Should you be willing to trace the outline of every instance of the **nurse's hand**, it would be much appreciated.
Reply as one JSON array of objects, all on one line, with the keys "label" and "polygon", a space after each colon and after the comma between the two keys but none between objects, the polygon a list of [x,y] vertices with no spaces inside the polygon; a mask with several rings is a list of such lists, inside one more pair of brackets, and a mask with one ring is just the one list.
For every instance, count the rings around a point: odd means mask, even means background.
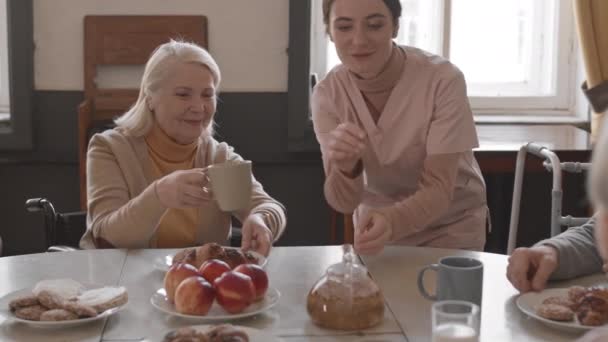
[{"label": "nurse's hand", "polygon": [[517,290],[523,293],[533,290],[540,291],[544,289],[549,277],[556,269],[558,265],[558,251],[554,248],[550,246],[539,246],[530,248],[517,248],[509,258],[509,263],[507,269],[507,278]]},{"label": "nurse's hand", "polygon": [[330,132],[326,147],[326,152],[329,160],[333,162],[341,171],[348,174],[352,174],[361,158],[366,146],[366,133],[354,124],[346,122],[339,125],[332,131]]},{"label": "nurse's hand", "polygon": [[385,245],[390,241],[392,234],[392,228],[389,221],[385,215],[373,210],[366,210],[358,222],[355,228],[354,247],[357,253],[365,255],[370,255],[377,254],[382,251]]}]

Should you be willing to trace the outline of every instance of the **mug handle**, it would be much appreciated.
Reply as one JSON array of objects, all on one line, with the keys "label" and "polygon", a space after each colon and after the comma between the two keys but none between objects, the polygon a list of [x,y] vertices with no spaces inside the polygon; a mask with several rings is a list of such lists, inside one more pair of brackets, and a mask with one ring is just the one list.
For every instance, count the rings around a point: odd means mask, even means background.
[{"label": "mug handle", "polygon": [[428,293],[424,286],[423,281],[425,272],[429,270],[432,270],[436,272],[440,269],[438,264],[432,264],[426,266],[422,269],[419,271],[418,276],[418,282],[417,280],[419,290],[422,295],[426,298],[430,300],[434,301],[438,300],[436,294],[432,295]]}]

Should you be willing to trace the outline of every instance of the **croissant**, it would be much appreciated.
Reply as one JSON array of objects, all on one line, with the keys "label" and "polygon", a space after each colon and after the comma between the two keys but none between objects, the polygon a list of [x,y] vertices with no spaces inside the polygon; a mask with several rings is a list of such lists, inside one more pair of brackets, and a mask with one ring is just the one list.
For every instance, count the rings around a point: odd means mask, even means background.
[{"label": "croissant", "polygon": [[228,263],[231,268],[234,268],[243,263],[257,263],[257,258],[252,254],[248,252],[243,252],[239,249],[229,248],[225,248],[216,243],[208,243],[198,247],[187,248],[180,251],[174,255],[172,263],[185,263],[190,264],[199,269],[205,261],[212,259],[218,259]]},{"label": "croissant", "polygon": [[576,314],[581,324],[591,326],[596,326],[608,323],[608,291],[597,288],[591,288],[586,294],[581,297],[577,303]]},{"label": "croissant", "polygon": [[229,324],[224,324],[216,326],[205,332],[199,332],[192,328],[184,327],[171,332],[165,336],[164,342],[220,342],[224,341],[245,342],[249,341],[248,335],[243,331]]}]

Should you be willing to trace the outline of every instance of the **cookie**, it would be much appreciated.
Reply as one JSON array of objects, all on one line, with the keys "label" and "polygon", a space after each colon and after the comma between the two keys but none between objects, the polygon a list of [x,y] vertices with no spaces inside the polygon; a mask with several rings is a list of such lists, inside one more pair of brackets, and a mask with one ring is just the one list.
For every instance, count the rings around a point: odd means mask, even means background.
[{"label": "cookie", "polygon": [[15,311],[15,316],[22,319],[28,320],[39,321],[41,316],[43,312],[47,311],[47,309],[40,305],[34,305],[32,306],[24,307],[20,308]]},{"label": "cookie", "polygon": [[40,304],[36,296],[34,295],[28,295],[30,296],[25,296],[14,299],[9,302],[9,307],[12,312],[20,308],[25,307],[31,306],[38,305]]},{"label": "cookie", "polygon": [[577,303],[579,299],[583,297],[588,291],[586,287],[580,286],[573,286],[568,289],[568,297],[573,303]]},{"label": "cookie", "polygon": [[572,321],[574,317],[574,312],[569,308],[561,305],[553,304],[542,304],[536,308],[537,314],[541,317],[556,321]]},{"label": "cookie", "polygon": [[64,309],[73,313],[79,317],[93,317],[97,316],[97,310],[90,306],[81,304],[75,301],[66,301],[63,306],[63,310]]},{"label": "cookie", "polygon": [[43,290],[38,293],[37,298],[41,305],[49,309],[59,309],[63,308],[63,306],[66,300],[61,296],[52,291]]},{"label": "cookie", "polygon": [[40,321],[60,321],[73,320],[78,319],[78,317],[75,313],[62,309],[51,309],[53,310],[48,310],[44,312],[40,315]]},{"label": "cookie", "polygon": [[550,297],[549,297],[544,300],[543,300],[542,304],[551,304],[560,305],[572,309],[570,310],[574,310],[575,304],[575,303],[568,298],[564,297],[554,296]]}]

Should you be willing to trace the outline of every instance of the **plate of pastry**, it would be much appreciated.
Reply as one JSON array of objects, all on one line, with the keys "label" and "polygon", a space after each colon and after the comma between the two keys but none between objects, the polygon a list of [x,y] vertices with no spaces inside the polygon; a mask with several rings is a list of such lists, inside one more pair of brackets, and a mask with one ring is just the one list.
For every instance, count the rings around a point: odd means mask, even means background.
[{"label": "plate of pastry", "polygon": [[[172,316],[203,322],[209,322],[224,321],[238,319],[256,315],[264,312],[275,306],[278,302],[280,297],[280,293],[277,289],[270,287],[263,298],[248,305],[244,309],[237,313],[230,313],[223,308],[214,298],[210,298],[211,306],[208,312],[203,315],[188,314],[178,312],[175,305],[167,296],[164,288],[158,289],[152,296],[150,300],[151,304],[157,309]],[[205,301],[201,296],[192,296],[198,300]],[[204,303],[200,303],[196,306],[204,306]],[[238,305],[236,302],[234,305]]]},{"label": "plate of pastry", "polygon": [[168,332],[164,337],[163,342],[198,341],[223,341],[246,342],[278,342],[282,340],[269,333],[258,329],[243,326],[239,326],[228,324],[219,324],[217,325],[199,325],[187,326]]},{"label": "plate of pastry", "polygon": [[126,288],[93,284],[83,284],[71,279],[49,279],[38,282],[33,288],[26,288],[8,293],[0,299],[0,315],[10,320],[26,324],[35,327],[70,327],[106,318],[122,310],[129,300]]},{"label": "plate of pastry", "polygon": [[530,292],[520,295],[516,301],[516,305],[522,312],[548,326],[562,331],[580,333],[602,325],[608,324],[608,288],[573,286],[568,288],[552,288],[537,292]]},{"label": "plate of pastry", "polygon": [[232,269],[243,263],[254,263],[259,265],[265,267],[267,263],[267,259],[262,255],[256,252],[252,251],[243,252],[240,248],[232,247],[227,247],[214,243],[208,243],[198,247],[185,248],[179,251],[175,254],[162,256],[155,258],[154,263],[154,267],[158,270],[166,272],[173,264],[178,262],[191,264],[198,269],[206,261],[212,259],[217,259],[227,262]]}]

